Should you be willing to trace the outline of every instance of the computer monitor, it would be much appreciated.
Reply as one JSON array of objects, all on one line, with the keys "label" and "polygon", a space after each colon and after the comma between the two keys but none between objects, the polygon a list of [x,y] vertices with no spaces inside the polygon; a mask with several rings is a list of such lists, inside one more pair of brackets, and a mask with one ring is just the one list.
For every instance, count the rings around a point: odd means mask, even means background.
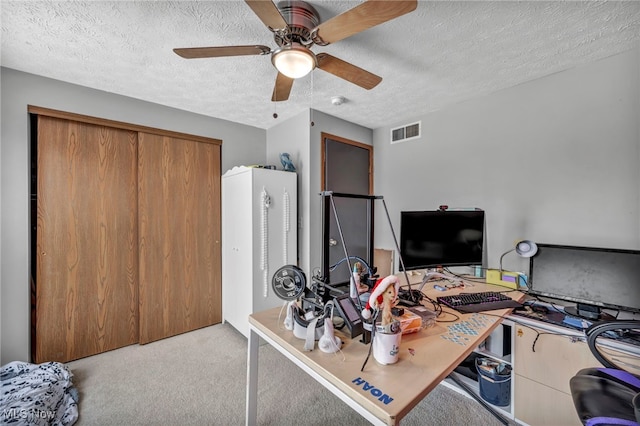
[{"label": "computer monitor", "polygon": [[576,303],[576,307],[568,306],[564,309],[569,314],[590,319],[604,319],[605,317],[601,310],[606,309],[621,311],[640,312],[640,250],[631,250],[544,244],[538,243],[538,253],[530,259],[529,293],[533,294]]},{"label": "computer monitor", "polygon": [[484,210],[437,210],[435,211],[402,211],[400,227],[400,252],[402,259],[400,269],[409,270],[422,269],[443,266],[455,266],[482,265],[483,259],[484,235]]}]

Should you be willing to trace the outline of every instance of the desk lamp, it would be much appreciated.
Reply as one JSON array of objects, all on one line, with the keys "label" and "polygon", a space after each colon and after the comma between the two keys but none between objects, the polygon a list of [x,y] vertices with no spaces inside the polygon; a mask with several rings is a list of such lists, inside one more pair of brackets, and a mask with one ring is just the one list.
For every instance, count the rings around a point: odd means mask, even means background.
[{"label": "desk lamp", "polygon": [[530,240],[521,240],[516,243],[515,247],[503,253],[500,258],[499,269],[497,270],[493,269],[487,270],[486,282],[492,284],[505,286],[516,289],[518,288],[520,274],[508,273],[504,273],[503,266],[503,258],[509,253],[516,251],[517,254],[522,257],[527,258],[534,256],[537,252],[538,248],[536,243]]},{"label": "desk lamp", "polygon": [[504,256],[513,251],[515,251],[520,256],[525,258],[529,258],[535,255],[538,251],[538,247],[536,243],[530,240],[521,240],[517,242],[515,247],[507,251],[501,255],[500,260],[500,273],[502,274],[503,270],[502,263]]}]

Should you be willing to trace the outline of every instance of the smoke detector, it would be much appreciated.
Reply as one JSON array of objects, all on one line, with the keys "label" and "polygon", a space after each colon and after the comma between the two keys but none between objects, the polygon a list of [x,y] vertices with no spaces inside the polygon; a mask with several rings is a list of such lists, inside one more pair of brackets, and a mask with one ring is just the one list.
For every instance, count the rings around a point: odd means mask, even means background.
[{"label": "smoke detector", "polygon": [[342,96],[335,96],[331,98],[331,103],[336,106],[342,105],[342,104],[346,102],[346,98],[345,98]]}]

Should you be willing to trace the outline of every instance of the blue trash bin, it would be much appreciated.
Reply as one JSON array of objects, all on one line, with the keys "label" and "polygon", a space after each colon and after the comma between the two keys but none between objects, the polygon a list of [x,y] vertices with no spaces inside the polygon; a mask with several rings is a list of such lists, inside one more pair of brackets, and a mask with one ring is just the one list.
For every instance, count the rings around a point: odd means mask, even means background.
[{"label": "blue trash bin", "polygon": [[501,372],[499,368],[493,368],[501,365],[498,362],[489,358],[476,358],[476,368],[478,372],[479,391],[482,398],[491,404],[498,406],[508,406],[510,403],[511,377],[511,367],[503,368]]}]

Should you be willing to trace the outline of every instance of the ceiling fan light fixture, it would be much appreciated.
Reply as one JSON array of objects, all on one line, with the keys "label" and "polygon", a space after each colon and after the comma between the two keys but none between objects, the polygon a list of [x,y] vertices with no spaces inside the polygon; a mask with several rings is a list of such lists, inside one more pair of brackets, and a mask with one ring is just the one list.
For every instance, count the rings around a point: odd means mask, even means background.
[{"label": "ceiling fan light fixture", "polygon": [[312,71],[316,66],[316,62],[315,55],[307,48],[301,45],[295,43],[290,45],[284,46],[275,51],[272,56],[272,63],[280,73],[290,78],[295,79],[303,77]]}]

